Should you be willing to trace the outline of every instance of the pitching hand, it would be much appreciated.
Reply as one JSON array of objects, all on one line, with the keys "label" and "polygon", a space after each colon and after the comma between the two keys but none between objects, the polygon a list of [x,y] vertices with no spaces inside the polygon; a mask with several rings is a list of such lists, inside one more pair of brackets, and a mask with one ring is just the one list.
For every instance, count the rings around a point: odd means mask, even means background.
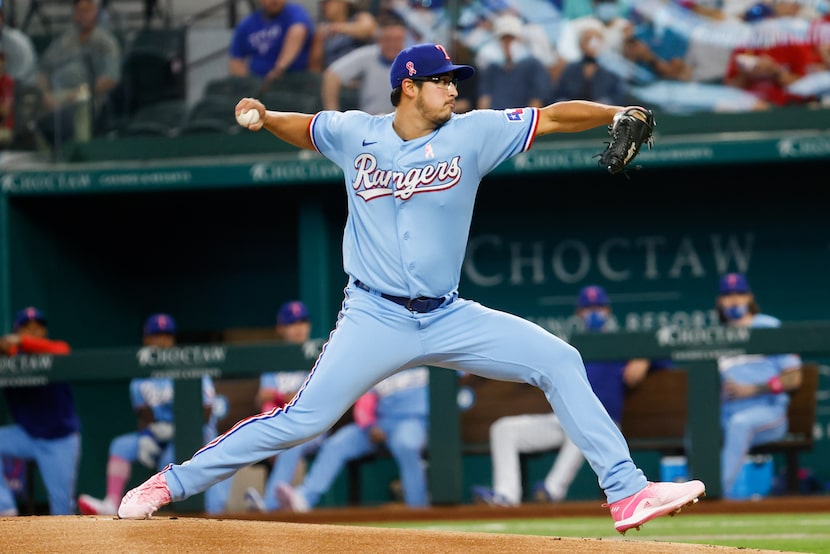
[{"label": "pitching hand", "polygon": [[252,131],[257,131],[261,129],[264,123],[266,114],[266,108],[260,101],[254,98],[247,97],[241,99],[237,104],[235,108],[235,115],[239,115],[241,112],[249,110],[254,110],[258,112],[259,116],[258,120],[248,125],[247,128]]}]

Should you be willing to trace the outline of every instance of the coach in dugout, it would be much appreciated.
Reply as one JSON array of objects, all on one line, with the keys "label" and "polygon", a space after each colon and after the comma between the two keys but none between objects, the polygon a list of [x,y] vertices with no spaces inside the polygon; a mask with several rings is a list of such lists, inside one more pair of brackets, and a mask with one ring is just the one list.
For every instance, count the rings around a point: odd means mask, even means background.
[{"label": "coach in dugout", "polygon": [[[0,426],[0,455],[36,462],[47,491],[51,515],[70,515],[75,513],[75,496],[80,450],[80,424],[69,383],[49,383],[44,385],[13,388],[3,388],[3,394],[13,421],[12,425]],[[66,342],[47,339],[47,322],[43,313],[35,307],[27,307],[17,313],[13,325],[14,333],[0,337],[0,355],[7,356],[44,354],[65,355],[70,353],[70,347]],[[17,504],[4,478],[0,480],[0,516],[18,516]]]}]

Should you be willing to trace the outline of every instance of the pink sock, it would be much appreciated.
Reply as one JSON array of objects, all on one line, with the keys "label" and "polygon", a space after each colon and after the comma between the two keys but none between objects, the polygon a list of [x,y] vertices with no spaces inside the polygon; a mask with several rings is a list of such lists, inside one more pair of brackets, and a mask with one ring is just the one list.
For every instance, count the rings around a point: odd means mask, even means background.
[{"label": "pink sock", "polygon": [[123,495],[126,484],[129,479],[131,472],[131,463],[125,459],[112,455],[109,459],[107,469],[107,498],[117,505],[119,504]]}]

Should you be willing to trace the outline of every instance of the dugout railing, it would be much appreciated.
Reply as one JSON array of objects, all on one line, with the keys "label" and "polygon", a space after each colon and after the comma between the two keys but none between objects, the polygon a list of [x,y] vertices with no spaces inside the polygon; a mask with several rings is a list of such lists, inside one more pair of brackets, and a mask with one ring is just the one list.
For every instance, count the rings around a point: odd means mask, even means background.
[{"label": "dugout railing", "polygon": [[[777,329],[761,329],[720,327],[666,327],[654,332],[627,332],[573,335],[570,342],[581,351],[585,359],[623,359],[635,357],[670,359],[687,370],[689,415],[686,452],[691,476],[706,482],[708,497],[721,497],[719,458],[721,438],[719,416],[719,380],[716,358],[725,355],[799,353],[807,362],[830,354],[830,322],[822,321],[787,322]],[[201,447],[201,376],[207,374],[215,379],[224,378],[254,377],[265,371],[279,371],[285,368],[311,367],[319,348],[264,343],[245,345],[215,344],[183,345],[167,350],[133,348],[77,350],[68,356],[35,355],[0,358],[0,387],[17,387],[56,382],[87,383],[123,381],[125,386],[130,379],[138,377],[169,377],[175,380],[176,453],[180,462]],[[458,380],[454,372],[434,367],[430,374],[431,421],[428,453],[430,461],[429,484],[432,503],[436,505],[459,504],[462,499],[462,446],[458,402]],[[202,508],[197,496],[175,504],[178,512],[201,512]]]}]

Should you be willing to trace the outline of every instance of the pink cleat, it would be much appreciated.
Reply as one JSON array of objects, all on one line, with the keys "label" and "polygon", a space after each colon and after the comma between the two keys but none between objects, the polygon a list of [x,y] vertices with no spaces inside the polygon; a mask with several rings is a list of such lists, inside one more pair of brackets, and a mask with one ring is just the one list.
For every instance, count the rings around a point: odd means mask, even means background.
[{"label": "pink cleat", "polygon": [[276,494],[282,508],[290,511],[303,513],[311,511],[311,508],[307,500],[301,493],[286,483],[281,483],[277,485]]},{"label": "pink cleat", "polygon": [[705,485],[700,480],[694,480],[687,482],[680,483],[668,482],[651,482],[643,489],[635,494],[609,505],[605,503],[604,507],[610,507],[610,511],[615,523],[615,529],[624,535],[626,531],[632,528],[639,530],[643,524],[657,517],[668,514],[673,516],[680,511],[682,507],[696,503],[701,496],[705,495]]},{"label": "pink cleat", "polygon": [[116,515],[117,511],[117,506],[108,498],[104,498],[102,501],[89,495],[83,494],[78,497],[77,503],[80,513],[84,515]]},{"label": "pink cleat", "polygon": [[164,477],[161,473],[157,473],[139,486],[131,490],[124,496],[118,509],[118,517],[122,519],[150,519],[153,513],[163,506],[171,502],[171,496]]}]

